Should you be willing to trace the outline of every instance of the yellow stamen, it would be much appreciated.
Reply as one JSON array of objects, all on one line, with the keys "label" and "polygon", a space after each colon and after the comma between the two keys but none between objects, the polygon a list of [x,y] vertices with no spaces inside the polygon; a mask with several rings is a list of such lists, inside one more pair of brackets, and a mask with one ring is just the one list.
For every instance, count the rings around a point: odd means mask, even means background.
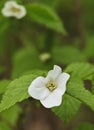
[{"label": "yellow stamen", "polygon": [[49,90],[51,92],[57,88],[57,85],[55,81],[51,80],[46,84],[46,86]]},{"label": "yellow stamen", "polygon": [[20,9],[18,8],[12,7],[11,10],[15,13],[21,12],[20,11]]}]

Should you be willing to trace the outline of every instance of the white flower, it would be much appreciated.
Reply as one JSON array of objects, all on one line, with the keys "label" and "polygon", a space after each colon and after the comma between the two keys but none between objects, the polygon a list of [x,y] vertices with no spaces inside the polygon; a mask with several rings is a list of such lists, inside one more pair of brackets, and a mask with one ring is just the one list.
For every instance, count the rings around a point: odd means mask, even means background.
[{"label": "white flower", "polygon": [[14,1],[7,1],[4,6],[4,7],[1,12],[2,12],[2,14],[6,17],[17,17],[15,18],[20,19],[26,15],[26,10],[24,6],[20,5],[19,5]]},{"label": "white flower", "polygon": [[66,90],[66,84],[70,76],[68,73],[62,73],[62,69],[59,66],[55,65],[54,64],[54,69],[49,71],[47,77],[45,77],[45,78],[41,76],[36,78],[31,84],[28,89],[28,92],[30,96],[36,99],[40,100],[40,101],[44,107],[49,108],[56,106],[59,106],[61,104],[62,100],[62,94],[63,96]]}]

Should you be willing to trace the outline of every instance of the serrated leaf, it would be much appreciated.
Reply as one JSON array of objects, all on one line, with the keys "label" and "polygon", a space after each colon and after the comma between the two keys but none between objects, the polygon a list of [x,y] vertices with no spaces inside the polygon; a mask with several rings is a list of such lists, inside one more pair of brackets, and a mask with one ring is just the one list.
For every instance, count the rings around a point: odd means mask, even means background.
[{"label": "serrated leaf", "polygon": [[73,130],[94,130],[94,125],[90,123],[86,122],[82,123],[76,128]]},{"label": "serrated leaf", "polygon": [[3,121],[11,125],[12,126],[16,126],[17,121],[18,117],[21,112],[21,109],[17,104],[13,106],[7,110],[4,111],[0,113],[0,117],[1,116]]},{"label": "serrated leaf", "polygon": [[81,62],[86,61],[86,59],[85,55],[76,48],[71,46],[54,46],[52,50],[52,53],[54,61],[60,63],[68,64],[74,62]]},{"label": "serrated leaf", "polygon": [[94,66],[92,64],[86,63],[75,63],[71,64],[67,67],[65,71],[68,72],[70,72],[73,77],[78,77],[84,80],[91,79],[92,79],[92,77],[94,74]]},{"label": "serrated leaf", "polygon": [[94,111],[94,95],[92,95],[92,93],[84,88],[84,86],[83,82],[79,79],[72,78],[74,79],[72,80],[70,80],[67,86],[67,94],[68,94],[73,97],[77,99],[88,106]]},{"label": "serrated leaf", "polygon": [[31,4],[27,5],[27,10],[28,12],[27,13],[30,18],[35,21],[39,23],[43,24],[49,28],[54,29],[54,30],[64,34],[66,34],[66,32],[62,23],[60,19],[56,13],[53,11],[55,10],[53,10],[48,6],[41,4],[33,3],[35,4]]},{"label": "serrated leaf", "polygon": [[[3,96],[3,98],[0,104],[0,112],[4,110],[9,108],[15,104],[15,103],[23,101],[23,100],[28,98],[29,96],[28,92],[28,88],[32,81],[38,76],[40,76],[36,74],[38,73],[35,74],[37,75],[33,74],[32,74],[20,77],[20,78],[14,80],[9,84],[5,93]],[[41,71],[40,75],[42,75],[44,74],[44,71]]]},{"label": "serrated leaf", "polygon": [[17,102],[20,102],[25,99],[29,97],[28,92],[28,88],[33,79],[36,78],[36,75],[30,74],[32,75],[24,76],[20,77],[22,78],[16,79],[9,84],[5,93],[1,102],[0,107],[0,112],[11,107],[12,106]]},{"label": "serrated leaf", "polygon": [[52,109],[54,111],[52,112],[56,112],[54,113],[61,118],[65,123],[68,123],[76,114],[80,107],[80,101],[73,97],[69,95],[65,94],[63,98],[62,104],[58,107],[56,107]]}]

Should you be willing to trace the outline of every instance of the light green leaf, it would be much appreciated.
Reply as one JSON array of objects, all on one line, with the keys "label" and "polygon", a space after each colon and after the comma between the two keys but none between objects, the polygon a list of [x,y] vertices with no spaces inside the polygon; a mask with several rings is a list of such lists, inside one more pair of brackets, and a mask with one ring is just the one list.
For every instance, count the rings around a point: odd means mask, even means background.
[{"label": "light green leaf", "polygon": [[41,4],[33,3],[35,4],[31,4],[27,5],[27,10],[28,12],[27,13],[30,18],[35,21],[41,24],[43,24],[49,28],[50,28],[61,33],[66,34],[66,32],[62,23],[60,19],[56,13],[55,13],[53,9],[52,9],[48,6]]},{"label": "light green leaf", "polygon": [[92,77],[94,74],[94,66],[92,64],[86,63],[75,63],[71,64],[67,67],[65,71],[71,73],[71,76],[76,77],[78,77],[84,80],[91,79],[92,79]]},{"label": "light green leaf", "polygon": [[80,101],[73,97],[69,95],[65,94],[63,98],[62,104],[58,107],[55,107],[51,110],[54,110],[52,111],[56,113],[55,114],[61,118],[65,123],[68,123],[75,115],[79,109],[80,107]]},{"label": "light green leaf", "polygon": [[94,130],[94,125],[90,123],[86,122],[82,123],[76,128],[73,130]]},{"label": "light green leaf", "polygon": [[1,116],[3,121],[11,125],[12,126],[16,126],[17,120],[19,116],[20,112],[21,114],[21,108],[17,105],[12,106],[14,107],[9,108],[9,109],[4,111],[0,113],[0,117]]},{"label": "light green leaf", "polygon": [[0,121],[0,130],[11,130],[11,129],[7,124],[2,121]]},{"label": "light green leaf", "polygon": [[1,102],[0,107],[0,112],[11,107],[12,106],[17,102],[20,102],[25,99],[29,97],[28,92],[28,88],[33,79],[37,77],[37,76],[32,74],[30,75],[20,77],[22,78],[16,79],[9,84],[5,93]]},{"label": "light green leaf", "polygon": [[83,82],[79,79],[76,79],[74,78],[70,80],[67,86],[67,94],[68,94],[73,97],[77,99],[88,106],[94,111],[94,95],[92,95],[92,93],[84,88],[84,86]]},{"label": "light green leaf", "polygon": [[86,59],[85,55],[82,55],[84,54],[77,49],[77,48],[69,46],[54,46],[52,52],[53,58],[55,62],[67,64],[74,62],[81,62],[86,61]]},{"label": "light green leaf", "polygon": [[[16,79],[11,82],[10,83],[8,86],[6,91],[4,95],[3,94],[3,99],[1,100],[0,107],[0,112],[4,110],[9,108],[18,102],[24,101],[23,100],[28,98],[29,97],[28,92],[28,88],[32,81],[38,76],[39,76],[38,74],[37,76],[37,72],[35,76],[35,74],[30,74],[25,76],[19,77],[21,78]],[[41,71],[40,75],[42,75],[44,74],[44,70],[43,72]]]}]

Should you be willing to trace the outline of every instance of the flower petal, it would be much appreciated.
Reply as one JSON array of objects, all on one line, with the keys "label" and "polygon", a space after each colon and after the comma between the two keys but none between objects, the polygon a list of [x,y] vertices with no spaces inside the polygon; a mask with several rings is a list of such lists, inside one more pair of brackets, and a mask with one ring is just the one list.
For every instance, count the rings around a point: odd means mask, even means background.
[{"label": "flower petal", "polygon": [[31,84],[28,89],[28,92],[30,96],[36,99],[42,100],[42,99],[46,98],[49,94],[50,93],[48,89],[45,87],[44,78],[42,77],[37,77]]},{"label": "flower petal", "polygon": [[56,106],[59,106],[61,103],[62,102],[62,98],[61,91],[55,90],[57,91],[53,91],[48,97],[43,100],[40,100],[40,101],[44,107],[49,108]]},{"label": "flower petal", "polygon": [[9,9],[10,8],[14,6],[17,6],[17,3],[14,1],[7,1],[5,4],[5,8]]},{"label": "flower petal", "polygon": [[65,93],[66,89],[66,84],[68,80],[70,77],[71,76],[67,73],[64,73],[60,74],[60,75],[57,79],[56,81],[58,85],[58,88],[56,89],[60,89],[62,91],[62,95]]},{"label": "flower petal", "polygon": [[47,77],[45,78],[49,80],[50,79],[54,79],[54,80],[61,74],[62,70],[59,66],[55,65],[54,64],[54,69],[49,71]]},{"label": "flower petal", "polygon": [[15,17],[18,19],[20,19],[26,15],[26,10],[23,6],[19,6],[20,11],[17,13],[15,13]]},{"label": "flower petal", "polygon": [[[3,15],[7,17],[12,17],[10,16],[15,17],[18,19],[19,19],[25,16],[26,14],[26,10],[24,6],[20,5],[19,5],[14,1],[10,1],[6,2],[4,7],[1,12],[2,12]],[[12,8],[16,8],[20,10],[18,12],[12,11]]]}]

